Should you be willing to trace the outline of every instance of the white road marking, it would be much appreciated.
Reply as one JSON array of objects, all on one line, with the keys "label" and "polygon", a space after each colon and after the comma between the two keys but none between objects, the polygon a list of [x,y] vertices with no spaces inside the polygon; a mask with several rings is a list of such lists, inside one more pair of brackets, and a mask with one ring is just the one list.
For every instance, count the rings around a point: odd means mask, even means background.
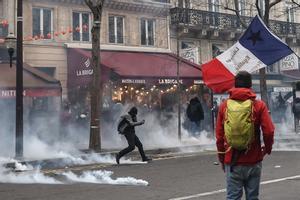
[{"label": "white road marking", "polygon": [[[168,199],[171,200],[184,200],[191,199],[199,197],[210,196],[212,195],[221,193],[226,192],[226,189],[219,189],[221,190],[217,190],[209,192],[201,193],[193,195],[192,195],[181,197]],[[300,178],[300,175],[295,175],[297,176],[292,176],[278,179],[268,180],[270,181],[265,181],[261,182],[261,185],[264,185],[274,183],[281,182],[283,181],[296,179]]]}]

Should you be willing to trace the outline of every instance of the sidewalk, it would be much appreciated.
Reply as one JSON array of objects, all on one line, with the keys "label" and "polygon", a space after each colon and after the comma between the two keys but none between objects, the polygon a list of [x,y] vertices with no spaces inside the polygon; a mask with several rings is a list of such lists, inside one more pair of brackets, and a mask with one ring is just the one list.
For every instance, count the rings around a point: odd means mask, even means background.
[{"label": "sidewalk", "polygon": [[[213,149],[215,145],[194,145],[175,147],[167,148],[149,149],[145,149],[145,153],[149,156],[154,158],[159,156],[171,154],[182,154],[205,151]],[[70,166],[81,165],[79,164],[74,164],[72,158],[64,157],[66,158],[54,158],[50,159],[32,160],[23,160],[18,163],[25,165],[30,165],[34,167],[40,167],[40,169],[49,169],[64,168]],[[94,153],[100,156],[111,156],[114,161],[115,155],[121,149],[104,149],[98,152],[87,150],[80,150],[84,154],[76,155],[71,155],[78,160],[80,159],[84,160],[88,160],[88,157],[91,156],[91,153]],[[138,150],[135,150],[127,156],[134,160],[139,160],[140,156]],[[16,167],[16,163],[12,162],[10,163],[4,164],[5,167],[15,169]],[[89,164],[97,164],[96,160],[95,162]],[[115,164],[113,161],[111,164]]]}]

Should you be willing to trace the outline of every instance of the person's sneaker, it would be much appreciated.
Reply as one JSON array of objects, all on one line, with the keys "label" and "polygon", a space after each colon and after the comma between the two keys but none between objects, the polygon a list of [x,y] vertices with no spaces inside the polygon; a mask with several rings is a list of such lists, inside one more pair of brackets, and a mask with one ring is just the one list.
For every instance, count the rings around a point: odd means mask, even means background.
[{"label": "person's sneaker", "polygon": [[146,157],[141,160],[144,162],[152,161],[152,158]]},{"label": "person's sneaker", "polygon": [[119,164],[120,164],[120,158],[118,152],[116,155],[116,163]]}]

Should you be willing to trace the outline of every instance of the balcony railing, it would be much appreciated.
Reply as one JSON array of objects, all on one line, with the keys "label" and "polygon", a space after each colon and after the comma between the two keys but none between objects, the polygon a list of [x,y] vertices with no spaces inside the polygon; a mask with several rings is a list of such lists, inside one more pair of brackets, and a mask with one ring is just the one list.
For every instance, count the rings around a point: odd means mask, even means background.
[{"label": "balcony railing", "polygon": [[[236,15],[221,13],[205,11],[192,9],[182,8],[177,7],[170,10],[171,19],[171,23],[174,25],[178,23],[202,28],[213,29],[228,31],[233,31],[242,30],[243,28],[241,24]],[[274,20],[270,20],[269,25],[270,29],[276,34],[282,36],[296,36],[300,37],[300,23],[292,23]],[[252,18],[248,17],[242,16],[242,20],[247,24],[249,24]]]}]

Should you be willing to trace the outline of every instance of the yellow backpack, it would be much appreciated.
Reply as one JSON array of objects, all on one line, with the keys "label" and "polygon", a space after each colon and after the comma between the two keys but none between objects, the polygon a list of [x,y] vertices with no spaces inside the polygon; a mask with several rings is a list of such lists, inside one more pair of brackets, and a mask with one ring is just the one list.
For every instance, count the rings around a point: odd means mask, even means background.
[{"label": "yellow backpack", "polygon": [[231,148],[239,150],[245,150],[249,148],[249,146],[254,139],[254,130],[253,107],[253,101],[249,99],[244,101],[240,101],[231,99],[227,99],[227,107],[225,113],[224,127],[225,135],[227,142]]}]

